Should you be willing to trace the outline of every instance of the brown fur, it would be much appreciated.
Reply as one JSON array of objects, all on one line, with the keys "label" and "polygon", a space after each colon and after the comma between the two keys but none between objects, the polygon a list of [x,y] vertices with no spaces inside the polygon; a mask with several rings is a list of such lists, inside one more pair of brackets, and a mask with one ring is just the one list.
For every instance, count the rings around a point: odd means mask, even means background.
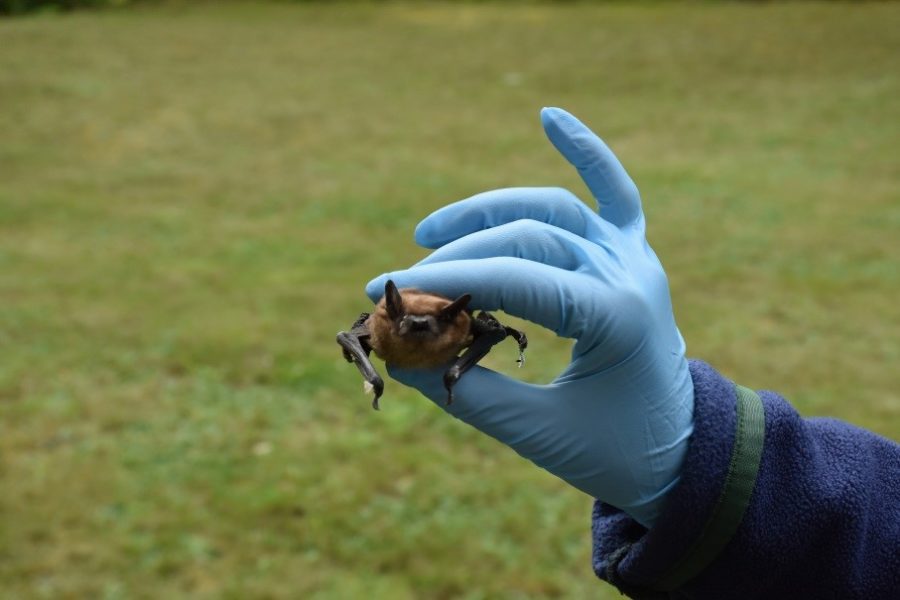
[{"label": "brown fur", "polygon": [[[388,314],[384,297],[376,306],[374,311],[366,322],[370,334],[369,343],[377,356],[389,364],[401,367],[422,368],[441,366],[455,358],[461,350],[472,343],[472,337],[470,333],[471,315],[463,310],[450,325],[440,335],[417,338],[398,335],[398,322],[391,319]],[[442,309],[451,304],[450,299],[409,288],[400,290],[405,314],[418,315],[439,315]]]}]

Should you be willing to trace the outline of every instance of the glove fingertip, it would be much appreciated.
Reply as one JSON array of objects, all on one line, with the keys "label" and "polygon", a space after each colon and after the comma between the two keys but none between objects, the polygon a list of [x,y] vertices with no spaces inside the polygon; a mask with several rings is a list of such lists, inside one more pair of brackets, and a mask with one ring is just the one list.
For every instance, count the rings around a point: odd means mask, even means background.
[{"label": "glove fingertip", "polygon": [[570,114],[560,108],[556,107],[543,107],[540,112],[542,123],[546,125],[551,122],[557,117],[564,114]]},{"label": "glove fingertip", "polygon": [[366,294],[373,303],[377,303],[381,299],[384,294],[385,284],[388,274],[382,274],[372,280],[366,284],[365,291]]},{"label": "glove fingertip", "polygon": [[414,232],[414,240],[419,246],[430,249],[435,249],[443,245],[443,240],[439,239],[440,229],[435,226],[432,219],[426,218],[417,225]]},{"label": "glove fingertip", "polygon": [[541,114],[542,122],[546,135],[551,142],[570,164],[579,168],[589,161],[587,153],[591,150],[592,145],[590,140],[595,137],[578,119],[566,111],[558,108],[545,108]]},{"label": "glove fingertip", "polygon": [[541,110],[541,121],[547,135],[552,141],[556,141],[560,135],[565,135],[564,126],[567,122],[578,122],[573,115],[563,109],[555,107],[546,107]]}]

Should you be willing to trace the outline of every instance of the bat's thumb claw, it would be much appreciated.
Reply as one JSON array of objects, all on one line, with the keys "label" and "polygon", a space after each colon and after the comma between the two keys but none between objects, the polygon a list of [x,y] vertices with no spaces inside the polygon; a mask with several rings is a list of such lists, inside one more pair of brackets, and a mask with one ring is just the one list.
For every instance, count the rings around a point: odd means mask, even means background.
[{"label": "bat's thumb claw", "polygon": [[367,380],[363,383],[365,393],[374,395],[372,402],[372,405],[375,410],[379,410],[379,398],[382,396],[384,388],[384,384],[380,377],[375,376],[371,381]]},{"label": "bat's thumb claw", "polygon": [[444,386],[448,393],[446,405],[452,404],[453,399],[453,387],[459,379],[461,375],[460,369],[458,365],[453,365],[444,375],[443,380]]}]

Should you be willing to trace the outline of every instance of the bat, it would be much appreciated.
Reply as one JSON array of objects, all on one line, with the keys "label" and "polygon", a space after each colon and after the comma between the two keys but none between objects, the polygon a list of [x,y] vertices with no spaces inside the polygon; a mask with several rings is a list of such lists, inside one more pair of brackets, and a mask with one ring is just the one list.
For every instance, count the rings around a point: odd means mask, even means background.
[{"label": "bat", "polygon": [[392,280],[387,280],[383,298],[377,303],[372,313],[362,313],[349,330],[337,333],[337,343],[341,346],[345,360],[355,363],[365,380],[366,389],[374,391],[373,408],[379,410],[379,401],[384,389],[384,382],[371,363],[370,355],[372,351],[387,364],[410,368],[430,368],[452,363],[443,376],[443,383],[448,393],[447,404],[452,403],[454,386],[463,374],[478,363],[494,346],[508,337],[515,339],[519,348],[518,365],[523,365],[527,339],[524,333],[502,324],[488,312],[482,311],[476,316],[468,306],[472,296],[466,293],[455,300],[411,288],[398,289]]}]

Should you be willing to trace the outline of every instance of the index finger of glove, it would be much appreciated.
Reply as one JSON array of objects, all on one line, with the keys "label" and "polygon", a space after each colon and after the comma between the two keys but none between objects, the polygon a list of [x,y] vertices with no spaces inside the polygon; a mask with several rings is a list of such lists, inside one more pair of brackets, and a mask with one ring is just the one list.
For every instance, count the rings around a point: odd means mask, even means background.
[{"label": "index finger of glove", "polygon": [[383,296],[386,281],[390,279],[400,288],[414,288],[452,298],[467,294],[473,295],[470,307],[489,311],[499,310],[541,325],[564,337],[579,337],[590,320],[579,312],[580,304],[573,299],[592,291],[583,289],[593,281],[577,273],[519,258],[509,257],[492,257],[479,259],[459,260],[421,265],[406,270],[383,274],[369,282],[366,288],[367,294],[374,303]]},{"label": "index finger of glove", "polygon": [[610,227],[578,198],[566,189],[555,187],[521,187],[500,189],[484,192],[441,208],[421,221],[415,231],[416,243],[427,248],[437,248],[472,233],[523,219],[529,219],[549,224],[590,240],[596,240],[607,236],[603,229]]},{"label": "index finger of glove", "polygon": [[596,246],[590,242],[564,229],[529,219],[521,219],[486,230],[477,231],[447,244],[437,249],[416,266],[433,263],[504,256],[520,258],[570,271],[590,268],[593,263],[591,256]]}]

